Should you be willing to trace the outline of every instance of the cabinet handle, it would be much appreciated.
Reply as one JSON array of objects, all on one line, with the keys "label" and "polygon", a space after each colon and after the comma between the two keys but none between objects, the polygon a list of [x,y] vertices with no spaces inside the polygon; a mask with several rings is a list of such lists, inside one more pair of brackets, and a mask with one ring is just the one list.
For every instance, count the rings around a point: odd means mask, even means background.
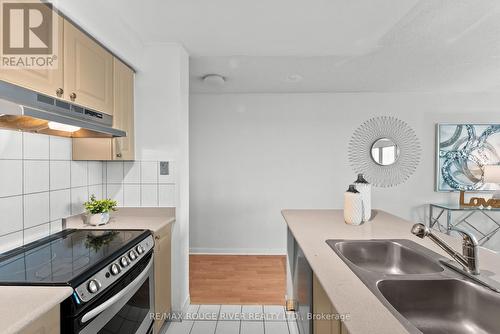
[{"label": "cabinet handle", "polygon": [[118,153],[117,152],[116,157],[121,158],[122,157],[122,153]]},{"label": "cabinet handle", "polygon": [[64,91],[62,88],[58,88],[56,91],[56,95],[59,97],[61,97],[63,95]]},{"label": "cabinet handle", "polygon": [[76,92],[75,94],[74,92],[70,94],[70,97],[71,101],[75,101],[76,97],[77,97]]}]

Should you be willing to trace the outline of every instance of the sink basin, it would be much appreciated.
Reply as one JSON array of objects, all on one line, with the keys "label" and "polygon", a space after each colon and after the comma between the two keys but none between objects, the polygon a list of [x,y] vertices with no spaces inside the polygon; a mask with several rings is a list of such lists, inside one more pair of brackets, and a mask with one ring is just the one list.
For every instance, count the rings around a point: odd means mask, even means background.
[{"label": "sink basin", "polygon": [[325,241],[368,288],[377,297],[411,334],[500,334],[500,294],[493,291],[471,280],[459,272],[441,264],[450,260],[410,240],[396,239],[353,240],[332,239]]},{"label": "sink basin", "polygon": [[433,280],[383,280],[378,283],[378,289],[392,307],[424,334],[442,334],[446,333],[463,334],[473,334],[500,333],[500,295],[470,282],[457,279],[437,279]]},{"label": "sink basin", "polygon": [[427,274],[440,272],[444,269],[433,260],[410,248],[396,241],[390,240],[357,240],[353,241],[343,241],[334,243],[334,249],[352,263],[357,266],[369,271],[386,274],[395,275]]}]

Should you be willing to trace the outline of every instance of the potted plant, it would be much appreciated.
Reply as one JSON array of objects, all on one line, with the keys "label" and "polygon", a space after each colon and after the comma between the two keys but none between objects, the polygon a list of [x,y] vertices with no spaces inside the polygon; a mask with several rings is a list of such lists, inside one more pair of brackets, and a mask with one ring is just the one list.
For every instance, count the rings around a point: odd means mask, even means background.
[{"label": "potted plant", "polygon": [[107,224],[109,221],[110,215],[110,211],[116,211],[117,202],[109,199],[96,200],[95,195],[91,195],[90,200],[84,203],[84,206],[87,212],[87,224],[93,225],[95,226]]}]

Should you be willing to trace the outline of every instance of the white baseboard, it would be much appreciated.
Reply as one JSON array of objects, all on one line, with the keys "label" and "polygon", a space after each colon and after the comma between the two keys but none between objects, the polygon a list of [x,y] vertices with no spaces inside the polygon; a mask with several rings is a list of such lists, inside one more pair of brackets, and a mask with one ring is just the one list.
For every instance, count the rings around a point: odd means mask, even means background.
[{"label": "white baseboard", "polygon": [[190,248],[190,254],[205,255],[286,255],[286,249],[264,249],[242,248]]}]

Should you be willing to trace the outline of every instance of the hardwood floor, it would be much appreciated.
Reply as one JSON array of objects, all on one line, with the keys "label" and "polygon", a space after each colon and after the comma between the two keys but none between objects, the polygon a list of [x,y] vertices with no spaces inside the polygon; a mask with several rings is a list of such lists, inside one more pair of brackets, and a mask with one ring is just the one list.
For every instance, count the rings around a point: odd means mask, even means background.
[{"label": "hardwood floor", "polygon": [[217,255],[190,255],[190,295],[192,304],[267,304],[284,305],[284,299],[286,288],[286,273],[285,256]]}]

